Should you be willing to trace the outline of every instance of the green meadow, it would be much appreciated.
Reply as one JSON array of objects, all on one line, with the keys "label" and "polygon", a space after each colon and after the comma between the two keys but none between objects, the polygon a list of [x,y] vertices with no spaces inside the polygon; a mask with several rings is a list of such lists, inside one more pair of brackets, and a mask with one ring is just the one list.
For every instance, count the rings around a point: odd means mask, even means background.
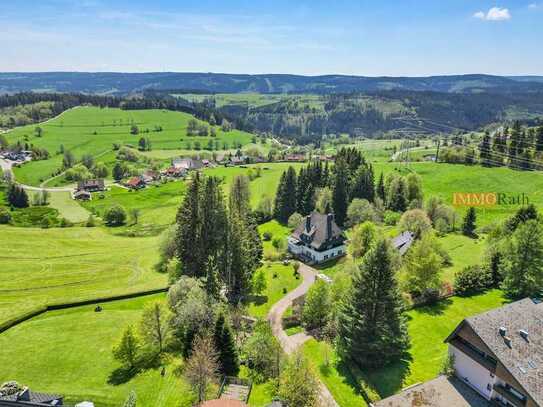
[{"label": "green meadow", "polygon": [[[524,193],[527,197],[529,202],[543,208],[543,173],[539,171],[518,171],[503,167],[497,168],[487,168],[475,165],[471,166],[441,163],[421,162],[410,164],[406,167],[398,163],[375,163],[374,168],[377,175],[382,171],[386,174],[393,171],[399,171],[404,174],[413,171],[421,176],[425,198],[432,196],[438,196],[449,204],[453,204],[453,193],[458,192],[495,192],[504,193],[513,198],[520,196]],[[477,216],[477,225],[481,226],[504,219],[512,214],[518,209],[519,205],[511,204],[482,208],[476,208]],[[466,210],[465,206],[456,208],[459,215],[463,215]]]},{"label": "green meadow", "polygon": [[181,364],[181,357],[170,356],[162,362],[167,369],[164,377],[160,375],[161,365],[143,370],[133,377],[124,380],[117,374],[120,364],[113,359],[112,350],[128,325],[137,327],[144,305],[152,301],[162,300],[165,295],[153,295],[134,299],[102,303],[102,312],[94,312],[95,306],[91,305],[62,310],[48,312],[10,329],[0,336],[0,366],[0,382],[15,380],[39,391],[58,393],[65,396],[65,402],[71,405],[84,400],[92,400],[97,407],[119,407],[132,389],[137,393],[137,403],[142,406],[187,407],[192,405],[192,394],[189,387],[180,375],[178,369]]},{"label": "green meadow", "polygon": [[48,305],[95,299],[165,287],[167,283],[167,276],[153,270],[158,258],[157,249],[158,241],[156,237],[138,238],[130,238],[115,236],[102,228],[84,228],[80,227],[43,229],[0,226],[0,277],[3,283],[0,292],[0,324]]},{"label": "green meadow", "polygon": [[[47,149],[51,155],[50,159],[30,163],[15,169],[15,175],[19,182],[36,186],[61,167],[63,154],[58,153],[62,144],[65,150],[69,150],[79,159],[84,154],[90,154],[96,157],[112,151],[114,143],[137,146],[139,138],[143,136],[149,138],[154,148],[159,150],[187,148],[187,142],[193,145],[198,141],[204,149],[209,140],[218,141],[221,145],[226,142],[230,148],[236,143],[243,145],[250,143],[253,136],[248,133],[236,130],[224,132],[216,125],[217,137],[203,137],[187,136],[187,125],[192,116],[186,113],[161,110],[124,110],[112,108],[80,107],[66,111],[58,117],[39,126],[43,129],[42,138],[35,135],[36,124],[17,128],[5,134],[10,143],[18,141],[31,143],[39,147]],[[137,135],[129,134],[132,125],[137,125],[141,133]],[[163,130],[159,132],[154,131],[155,126],[161,126]]]}]

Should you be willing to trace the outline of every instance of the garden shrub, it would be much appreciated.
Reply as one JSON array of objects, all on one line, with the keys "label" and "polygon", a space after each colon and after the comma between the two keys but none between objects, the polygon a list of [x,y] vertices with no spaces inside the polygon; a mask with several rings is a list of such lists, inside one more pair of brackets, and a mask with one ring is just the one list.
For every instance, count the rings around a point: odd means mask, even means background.
[{"label": "garden shrub", "polygon": [[472,266],[468,266],[456,273],[454,285],[455,293],[459,295],[466,295],[484,291],[486,289],[491,285],[491,277],[487,270],[478,265],[474,265]]}]

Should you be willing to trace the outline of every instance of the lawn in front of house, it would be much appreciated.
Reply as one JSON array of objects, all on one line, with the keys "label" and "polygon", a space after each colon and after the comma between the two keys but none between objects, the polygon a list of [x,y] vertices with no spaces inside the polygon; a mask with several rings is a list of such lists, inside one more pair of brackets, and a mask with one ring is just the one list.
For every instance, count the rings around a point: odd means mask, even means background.
[{"label": "lawn in front of house", "polygon": [[416,308],[407,312],[408,328],[411,344],[405,359],[381,369],[370,371],[361,371],[356,368],[349,368],[337,360],[336,354],[332,356],[333,363],[326,367],[324,361],[323,343],[313,340],[307,342],[304,346],[304,353],[312,359],[320,376],[341,406],[364,405],[359,389],[362,383],[366,389],[372,389],[383,398],[396,393],[407,386],[434,378],[438,375],[446,355],[447,346],[443,341],[463,319],[501,306],[507,302],[500,290],[491,290],[485,293],[470,297],[453,297],[441,301],[434,305]]},{"label": "lawn in front of house", "polygon": [[59,216],[65,218],[71,222],[75,223],[84,222],[87,220],[90,214],[87,210],[80,205],[76,200],[72,199],[70,192],[50,192],[49,206],[59,211]]},{"label": "lawn in front of house", "polygon": [[250,316],[257,318],[265,318],[271,307],[287,293],[302,283],[302,277],[295,278],[293,264],[285,265],[281,263],[265,263],[257,273],[261,270],[265,273],[266,283],[266,288],[261,295],[255,297],[248,303],[248,312]]},{"label": "lawn in front of house", "polygon": [[[273,242],[274,238],[284,240],[283,244],[286,249],[286,238],[290,235],[291,231],[289,227],[281,224],[276,220],[272,220],[258,226],[258,230],[262,239],[264,259],[279,259],[285,251],[274,247]],[[264,239],[265,233],[270,239]]]},{"label": "lawn in front of house", "polygon": [[165,299],[164,294],[126,300],[103,303],[101,312],[94,312],[94,305],[49,312],[14,327],[0,335],[0,366],[0,382],[15,380],[29,387],[33,390],[60,394],[65,396],[65,402],[69,404],[89,400],[101,407],[119,407],[132,389],[136,392],[138,405],[149,406],[179,407],[192,405],[192,394],[189,387],[177,371],[177,367],[181,365],[181,358],[172,356],[165,360],[166,368],[165,376],[161,377],[160,366],[144,370],[128,380],[115,384],[110,383],[110,377],[120,367],[120,363],[113,358],[112,349],[117,343],[126,327],[132,324],[136,330],[145,303]]}]

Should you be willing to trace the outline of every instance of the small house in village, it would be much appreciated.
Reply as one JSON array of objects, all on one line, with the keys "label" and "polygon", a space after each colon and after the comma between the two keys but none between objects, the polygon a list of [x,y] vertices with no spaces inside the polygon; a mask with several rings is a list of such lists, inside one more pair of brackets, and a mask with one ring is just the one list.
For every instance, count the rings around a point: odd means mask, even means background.
[{"label": "small house in village", "polygon": [[166,169],[167,170],[162,171],[162,175],[169,178],[181,178],[185,177],[188,171],[184,168],[177,168],[173,166],[170,167]]},{"label": "small house in village", "polygon": [[142,175],[142,177],[143,181],[147,184],[150,184],[160,179],[160,174],[158,171],[150,170],[145,170]]},{"label": "small house in village", "polygon": [[80,191],[75,191],[72,196],[74,200],[89,201],[92,199],[92,194],[89,192],[85,190],[78,190]]},{"label": "small house in village", "polygon": [[189,158],[176,158],[172,160],[172,167],[177,168],[184,169],[187,171],[199,170],[204,168],[205,166],[203,162],[201,160]]},{"label": "small house in village", "polygon": [[134,176],[136,177],[132,177],[125,182],[125,185],[127,188],[135,190],[145,188],[146,184],[142,176]]},{"label": "small house in village", "polygon": [[105,184],[103,179],[88,179],[90,180],[80,181],[79,180],[77,190],[80,191],[94,192],[103,191],[105,190]]},{"label": "small house in village", "polygon": [[310,264],[321,263],[334,258],[340,257],[346,253],[346,249],[345,244],[346,238],[343,232],[338,226],[334,220],[333,214],[322,214],[314,212],[304,218],[302,223],[298,226],[288,239],[288,251],[302,260]]}]

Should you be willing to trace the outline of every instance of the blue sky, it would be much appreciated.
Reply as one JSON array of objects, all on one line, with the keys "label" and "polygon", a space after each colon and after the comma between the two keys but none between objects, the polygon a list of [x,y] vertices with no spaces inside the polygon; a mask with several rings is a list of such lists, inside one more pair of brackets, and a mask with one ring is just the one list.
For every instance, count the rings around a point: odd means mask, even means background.
[{"label": "blue sky", "polygon": [[197,72],[326,74],[331,73],[376,76],[417,76],[438,74],[485,73],[496,74],[543,74],[543,0],[523,0],[495,2],[472,0],[406,0],[386,1],[342,0],[314,1],[178,0],[131,1],[91,0],[0,0],[0,71],[113,71],[136,72],[162,71]]}]

